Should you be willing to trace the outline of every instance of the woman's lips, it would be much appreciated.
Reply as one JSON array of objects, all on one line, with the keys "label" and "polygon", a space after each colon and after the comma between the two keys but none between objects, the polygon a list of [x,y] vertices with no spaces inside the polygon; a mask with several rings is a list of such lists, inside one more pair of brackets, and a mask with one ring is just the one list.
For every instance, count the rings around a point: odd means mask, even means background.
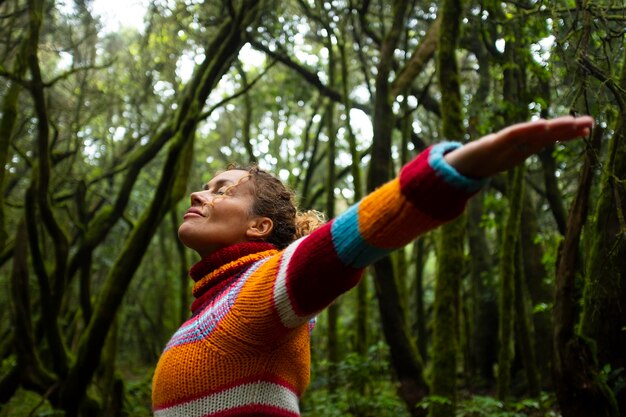
[{"label": "woman's lips", "polygon": [[192,217],[204,217],[204,215],[201,210],[200,210],[196,208],[191,208],[187,210],[183,217],[184,219]]}]

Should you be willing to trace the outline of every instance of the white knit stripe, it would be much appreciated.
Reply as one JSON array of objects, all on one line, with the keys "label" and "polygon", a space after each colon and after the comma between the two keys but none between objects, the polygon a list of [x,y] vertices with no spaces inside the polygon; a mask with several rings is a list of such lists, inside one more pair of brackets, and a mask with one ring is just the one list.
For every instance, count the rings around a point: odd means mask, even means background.
[{"label": "white knit stripe", "polygon": [[222,412],[235,408],[253,405],[259,405],[275,407],[297,414],[299,413],[298,397],[295,393],[286,387],[279,384],[263,381],[238,386],[210,395],[181,404],[155,411],[154,417],[177,417],[181,416],[190,417],[196,417],[209,416],[215,413]]},{"label": "white knit stripe", "polygon": [[282,254],[277,277],[275,284],[273,297],[275,306],[278,312],[279,317],[283,325],[288,328],[295,328],[308,320],[308,317],[302,317],[297,315],[291,303],[286,285],[287,271],[289,264],[294,253],[300,244],[306,236],[299,239],[288,246]]}]

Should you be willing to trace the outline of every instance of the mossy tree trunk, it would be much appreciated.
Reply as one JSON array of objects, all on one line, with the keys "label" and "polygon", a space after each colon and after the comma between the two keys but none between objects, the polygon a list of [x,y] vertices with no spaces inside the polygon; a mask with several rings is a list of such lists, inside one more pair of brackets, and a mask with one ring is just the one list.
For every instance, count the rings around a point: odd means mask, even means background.
[{"label": "mossy tree trunk", "polygon": [[539,398],[540,391],[540,387],[538,371],[536,364],[534,345],[534,330],[531,321],[531,311],[527,286],[526,286],[524,262],[525,253],[523,252],[520,240],[518,239],[517,244],[515,262],[515,326],[515,333],[519,335],[517,339],[518,343],[518,347],[524,368],[526,379],[526,390],[529,395],[534,398]]},{"label": "mossy tree trunk", "polygon": [[[531,339],[533,333],[530,322],[523,317],[516,317],[514,306],[518,305],[518,312],[522,313],[525,301],[523,292],[517,293],[515,288],[524,288],[520,280],[525,277],[515,269],[524,268],[521,263],[516,267],[516,261],[519,255],[518,251],[523,245],[518,245],[522,231],[520,227],[524,203],[524,184],[525,166],[521,165],[509,173],[510,182],[507,192],[509,207],[500,250],[500,267],[499,274],[500,284],[499,307],[499,341],[497,393],[499,399],[505,402],[509,400],[511,384],[511,371],[516,342],[515,325],[522,331],[517,337],[519,350],[526,349],[523,356],[528,360],[523,363],[530,378],[529,384],[536,385],[536,365],[533,354],[528,350],[534,345]],[[524,38],[524,21],[515,21],[503,25],[503,35],[507,41],[503,55],[503,98],[505,102],[505,123],[509,124],[526,120],[528,116],[528,104],[531,99],[528,92],[526,62],[530,60]],[[500,17],[505,15],[504,9],[498,8],[496,12]]]},{"label": "mossy tree trunk", "polygon": [[[390,350],[392,364],[399,382],[399,393],[412,417],[425,416],[425,411],[420,407],[416,407],[417,403],[422,400],[428,391],[427,385],[422,374],[423,368],[421,359],[409,335],[404,314],[401,307],[401,300],[394,277],[392,264],[388,256],[374,264],[374,271],[376,292],[384,334]],[[392,132],[395,124],[395,120],[391,105],[394,98],[390,91],[389,75],[392,67],[393,53],[404,30],[403,26],[410,2],[405,0],[396,0],[393,4],[393,23],[382,43],[376,79],[376,94],[374,99],[373,142],[370,167],[367,180],[367,189],[371,192],[390,178]]]},{"label": "mossy tree trunk", "polygon": [[[360,157],[357,147],[356,138],[350,122],[350,110],[351,108],[349,100],[350,74],[346,48],[343,36],[338,41],[338,48],[340,59],[342,96],[345,115],[345,130],[348,136],[348,146],[352,162],[350,172],[352,176],[354,193],[353,202],[357,202],[361,200],[363,196],[363,185],[360,164],[359,165]],[[368,280],[369,274],[365,273],[357,287],[356,325],[355,346],[356,352],[363,358],[367,358],[368,344],[368,301],[367,297],[368,293]],[[360,390],[364,393],[364,385],[360,385]]]},{"label": "mossy tree trunk", "polygon": [[[440,397],[442,401],[433,401],[429,413],[429,417],[441,417],[454,415],[456,407],[456,375],[459,333],[459,289],[464,270],[464,250],[466,215],[440,228],[438,239],[437,268],[434,301],[432,355],[433,371],[431,379],[431,396]],[[440,6],[441,28],[439,33],[437,65],[439,86],[441,91],[442,134],[446,139],[461,140],[464,136],[463,115],[458,65],[456,55],[463,9],[461,0],[444,0]]]},{"label": "mossy tree trunk", "polygon": [[597,23],[589,8],[589,2],[584,1],[579,4],[582,16],[578,55],[577,59],[579,75],[583,77],[581,91],[590,87],[594,77],[602,89],[606,88],[614,98],[618,111],[606,161],[594,221],[589,234],[590,243],[585,275],[584,308],[579,324],[579,299],[576,286],[576,278],[580,272],[581,261],[579,243],[587,216],[591,184],[604,129],[596,127],[592,134],[592,141],[586,152],[584,166],[580,173],[579,188],[569,214],[565,238],[562,244],[556,276],[556,290],[553,314],[554,327],[553,370],[556,394],[564,417],[580,417],[590,415],[602,417],[618,417],[620,413],[615,397],[608,385],[606,375],[602,375],[601,370],[605,364],[624,363],[624,288],[625,254],[623,239],[625,229],[623,198],[626,194],[620,182],[626,175],[626,162],[624,146],[625,136],[626,96],[623,91],[626,84],[626,61],[622,61],[621,74],[615,75],[600,67],[590,58],[594,53],[595,40],[592,34]]},{"label": "mossy tree trunk", "polygon": [[[14,130],[17,123],[18,107],[18,99],[23,87],[14,81],[9,82],[0,107],[0,191],[5,189],[6,168],[8,160],[9,150],[13,136]],[[25,54],[28,43],[24,42],[19,49],[16,55],[15,62],[12,73],[18,78],[23,78],[27,68]],[[4,192],[0,192],[0,254],[4,251],[8,236],[5,223],[5,211]]]},{"label": "mossy tree trunk", "polygon": [[425,237],[421,237],[414,242],[415,268],[415,307],[416,311],[415,331],[418,350],[421,357],[424,361],[427,361],[428,355],[427,349],[428,341],[426,313],[425,302],[424,275],[424,264],[426,260],[427,249],[425,239]]},{"label": "mossy tree trunk", "polygon": [[[469,255],[468,260],[470,277],[468,298],[466,302],[468,309],[468,363],[467,376],[473,386],[483,387],[492,386],[495,381],[494,366],[497,360],[497,333],[498,309],[492,258],[490,252],[490,247],[483,222],[484,202],[486,191],[476,194],[468,203],[467,211],[467,236]],[[479,82],[471,104],[468,108],[469,130],[471,137],[476,138],[488,133],[488,116],[485,112],[484,105],[487,101],[491,92],[493,59],[489,54],[481,37],[470,31],[462,40],[476,57],[479,65],[478,72]]]},{"label": "mossy tree trunk", "polygon": [[[626,92],[626,59],[622,65],[620,89],[621,98],[616,96],[619,112],[616,118],[616,125],[609,145],[608,158],[592,226],[590,250],[586,272],[586,279],[581,326],[582,334],[594,340],[597,348],[597,357],[600,368],[609,366],[612,374],[609,378],[609,383],[618,385],[618,373],[621,368],[623,379],[626,368],[626,200]],[[617,394],[620,413],[626,416],[626,391],[623,387]]]},{"label": "mossy tree trunk", "polygon": [[[328,100],[327,108],[326,127],[326,133],[328,138],[327,157],[326,188],[326,213],[329,218],[335,218],[335,195],[336,165],[335,161],[336,155],[336,145],[335,104],[332,100]],[[338,389],[338,379],[337,370],[340,357],[339,348],[338,324],[340,300],[338,299],[333,302],[328,308],[326,312],[327,318],[327,358],[329,362],[328,375],[328,389],[332,394]],[[331,33],[329,31],[326,47],[328,51],[328,64],[329,86],[334,89],[336,82],[336,65],[335,52]]]},{"label": "mossy tree trunk", "polygon": [[533,312],[528,323],[534,351],[533,355],[535,358],[532,365],[540,376],[540,382],[544,386],[551,386],[551,375],[550,371],[551,355],[550,350],[545,348],[552,345],[552,319],[549,308],[555,295],[553,289],[546,278],[549,274],[543,262],[544,251],[541,244],[536,239],[541,233],[538,222],[537,210],[533,200],[533,195],[529,190],[525,190],[522,209],[522,227],[520,231],[521,246],[519,250],[522,254],[522,267],[525,273],[521,276],[522,284],[526,290],[525,295],[527,303],[540,308]]},{"label": "mossy tree trunk", "polygon": [[515,295],[515,259],[517,240],[519,234],[523,189],[524,167],[519,167],[514,170],[509,189],[509,209],[503,233],[502,244],[500,250],[500,261],[499,280],[500,284],[499,315],[499,343],[497,389],[497,395],[500,400],[507,401],[510,395],[511,373],[510,375],[514,352]]},{"label": "mossy tree trunk", "polygon": [[590,192],[594,168],[602,134],[599,128],[594,129],[593,146],[587,149],[584,165],[580,175],[579,188],[568,217],[567,230],[561,249],[556,275],[556,287],[553,314],[554,335],[553,342],[553,376],[557,398],[564,417],[596,416],[601,417],[620,417],[614,396],[600,374],[593,346],[593,342],[577,333],[578,304],[575,280],[578,269],[580,236],[587,216]]},{"label": "mossy tree trunk", "polygon": [[468,226],[469,267],[470,275],[470,305],[468,319],[470,323],[470,355],[468,375],[477,386],[490,386],[495,382],[494,365],[497,360],[497,337],[498,313],[497,295],[495,289],[493,266],[489,254],[489,246],[482,222],[484,193],[480,193],[469,201],[467,210]]}]

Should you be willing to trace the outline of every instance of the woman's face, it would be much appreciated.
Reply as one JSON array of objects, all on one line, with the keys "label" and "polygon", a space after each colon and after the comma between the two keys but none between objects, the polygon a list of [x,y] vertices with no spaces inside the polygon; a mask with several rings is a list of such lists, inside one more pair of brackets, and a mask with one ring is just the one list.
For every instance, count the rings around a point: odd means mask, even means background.
[{"label": "woman's face", "polygon": [[254,201],[254,188],[248,172],[241,170],[229,170],[215,176],[202,190],[191,194],[191,206],[183,216],[183,221],[178,230],[178,236],[182,243],[199,253],[203,257],[221,248],[235,244],[264,238],[267,231],[271,231],[271,220],[265,217],[256,216],[251,213]]}]

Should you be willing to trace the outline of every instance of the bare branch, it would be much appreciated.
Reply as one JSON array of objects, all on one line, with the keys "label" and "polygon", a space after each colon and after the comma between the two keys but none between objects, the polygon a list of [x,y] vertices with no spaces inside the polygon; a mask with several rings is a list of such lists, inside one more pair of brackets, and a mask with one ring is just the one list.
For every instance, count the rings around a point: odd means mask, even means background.
[{"label": "bare branch", "polygon": [[49,81],[42,84],[45,87],[49,87],[53,86],[57,82],[66,79],[72,75],[82,71],[91,70],[95,70],[104,69],[109,67],[115,62],[111,61],[101,65],[93,65],[87,66],[75,67],[61,74]]},{"label": "bare branch", "polygon": [[430,27],[423,39],[419,43],[410,59],[409,59],[392,84],[391,89],[391,97],[395,98],[410,85],[413,80],[422,72],[428,62],[434,55],[437,45],[438,36],[441,23],[441,19],[437,19]]},{"label": "bare branch", "polygon": [[586,56],[579,56],[578,61],[579,65],[590,74],[593,76],[606,86],[613,94],[619,105],[622,112],[624,112],[626,108],[626,91],[613,80],[612,78],[605,74],[603,70],[597,66]]},{"label": "bare branch", "polygon": [[29,87],[29,83],[28,81],[21,78],[10,71],[6,69],[1,65],[0,66],[0,77],[3,77],[15,82],[27,88]]},{"label": "bare branch", "polygon": [[270,68],[274,66],[277,61],[274,60],[254,79],[249,83],[242,89],[236,93],[223,99],[219,102],[212,106],[210,109],[203,113],[198,117],[198,121],[202,121],[209,117],[216,109],[237,98],[245,94],[268,72]]}]

